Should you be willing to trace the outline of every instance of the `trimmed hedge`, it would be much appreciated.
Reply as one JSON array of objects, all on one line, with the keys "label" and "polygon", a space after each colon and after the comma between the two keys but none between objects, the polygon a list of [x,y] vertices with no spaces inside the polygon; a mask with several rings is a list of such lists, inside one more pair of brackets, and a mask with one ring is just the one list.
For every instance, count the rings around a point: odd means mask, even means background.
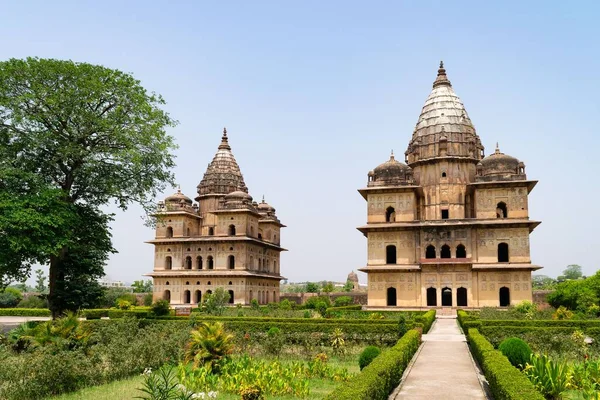
[{"label": "trimmed hedge", "polygon": [[151,310],[118,310],[108,309],[107,315],[109,318],[114,319],[122,318],[126,315],[133,316],[137,318],[153,318],[154,315]]},{"label": "trimmed hedge", "polygon": [[427,333],[430,329],[436,317],[436,310],[430,310],[428,311],[422,315],[415,318],[415,321],[423,324],[423,333]]},{"label": "trimmed hedge", "polygon": [[361,310],[362,310],[362,305],[350,305],[348,306],[330,307],[326,309],[326,313],[334,312],[339,311]]},{"label": "trimmed hedge", "polygon": [[99,319],[103,317],[108,317],[108,312],[111,310],[107,309],[86,309],[81,311],[82,316],[89,320],[94,319]]},{"label": "trimmed hedge", "polygon": [[47,317],[51,316],[50,310],[46,309],[36,308],[31,309],[23,308],[0,308],[0,316],[20,316],[43,317]]},{"label": "trimmed hedge", "polygon": [[570,327],[583,329],[590,328],[600,328],[600,320],[481,320],[481,324],[486,327],[491,326],[531,327]]},{"label": "trimmed hedge", "polygon": [[349,381],[340,386],[328,395],[324,400],[387,400],[392,391],[397,387],[400,382],[402,375],[420,344],[420,336],[419,332],[415,330],[411,330],[404,335],[393,348],[384,351],[376,358],[356,376]]},{"label": "trimmed hedge", "polygon": [[536,390],[534,385],[530,382],[528,378],[512,365],[508,359],[499,351],[495,350],[492,344],[476,329],[469,329],[468,334],[468,341],[473,355],[481,367],[489,384],[490,390],[495,400],[544,400],[544,396]]}]

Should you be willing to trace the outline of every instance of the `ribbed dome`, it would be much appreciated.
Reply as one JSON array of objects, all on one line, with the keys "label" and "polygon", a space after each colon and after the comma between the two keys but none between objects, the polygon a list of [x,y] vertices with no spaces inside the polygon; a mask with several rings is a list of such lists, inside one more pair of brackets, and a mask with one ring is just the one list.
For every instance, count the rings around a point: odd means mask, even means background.
[{"label": "ribbed dome", "polygon": [[262,202],[258,204],[257,208],[258,208],[259,211],[270,211],[274,212],[275,210],[275,208],[274,208],[267,203],[265,201],[263,196]]},{"label": "ribbed dome", "polygon": [[231,148],[228,143],[227,133],[226,129],[224,129],[221,143],[216,154],[207,169],[202,180],[198,186],[198,193],[200,196],[210,194],[227,194],[236,191],[241,191],[247,193],[248,189],[244,182],[240,169],[231,151]]},{"label": "ribbed dome", "polygon": [[369,172],[369,181],[368,186],[391,186],[406,185],[412,182],[412,171],[410,167],[403,163],[397,161],[392,153],[389,160],[376,167],[373,171]]},{"label": "ribbed dome", "polygon": [[437,157],[452,157],[471,158],[477,160],[481,159],[481,154],[483,147],[472,123],[460,98],[456,95],[448,78],[442,62],[438,70],[438,74],[433,84],[433,88],[422,109],[406,153],[409,165],[417,161]]},{"label": "ribbed dome", "polygon": [[497,145],[494,153],[486,157],[477,164],[477,180],[482,181],[507,180],[526,179],[525,172],[525,164],[516,158],[502,153]]},{"label": "ribbed dome", "polygon": [[241,191],[235,191],[226,195],[225,198],[226,200],[233,199],[247,199],[250,201],[252,201],[252,195],[251,197],[248,193]]},{"label": "ribbed dome", "polygon": [[165,198],[165,203],[179,203],[183,201],[184,202],[190,204],[192,204],[192,200],[188,197],[183,194],[179,188],[178,191],[172,195],[169,196]]}]

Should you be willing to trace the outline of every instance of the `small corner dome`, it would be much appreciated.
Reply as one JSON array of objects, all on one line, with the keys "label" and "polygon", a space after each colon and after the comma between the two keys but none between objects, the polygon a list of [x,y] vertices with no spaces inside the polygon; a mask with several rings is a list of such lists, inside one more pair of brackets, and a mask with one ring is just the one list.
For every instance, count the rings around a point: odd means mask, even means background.
[{"label": "small corner dome", "polygon": [[275,211],[275,207],[274,209],[272,206],[265,202],[264,197],[262,201],[262,202],[258,204],[258,206],[257,207],[259,211]]},{"label": "small corner dome", "polygon": [[225,198],[227,200],[243,199],[247,199],[250,201],[252,201],[252,197],[247,193],[242,191],[235,191],[226,195]]},{"label": "small corner dome", "polygon": [[483,176],[512,174],[517,175],[522,174],[521,169],[525,165],[516,158],[501,152],[497,145],[495,152],[481,160],[478,164],[478,169],[482,172],[479,174]]},{"label": "small corner dome", "polygon": [[188,197],[183,194],[179,188],[176,193],[165,198],[165,203],[179,203],[183,202],[185,203],[192,204],[192,200]]},{"label": "small corner dome", "polygon": [[381,164],[368,173],[370,179],[370,183],[393,186],[394,185],[405,184],[409,182],[412,176],[412,169],[404,163],[397,161],[392,153],[389,160]]}]

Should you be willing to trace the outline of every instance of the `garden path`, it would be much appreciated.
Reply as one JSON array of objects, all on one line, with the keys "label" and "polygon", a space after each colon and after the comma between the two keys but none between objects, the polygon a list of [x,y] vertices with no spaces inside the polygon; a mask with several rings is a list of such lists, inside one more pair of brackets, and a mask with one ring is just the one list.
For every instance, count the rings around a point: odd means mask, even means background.
[{"label": "garden path", "polygon": [[423,343],[406,371],[403,382],[392,394],[388,400],[447,398],[448,399],[488,399],[480,383],[478,370],[472,358],[464,336],[461,332],[455,318],[442,316],[437,318],[428,334],[422,335]]}]

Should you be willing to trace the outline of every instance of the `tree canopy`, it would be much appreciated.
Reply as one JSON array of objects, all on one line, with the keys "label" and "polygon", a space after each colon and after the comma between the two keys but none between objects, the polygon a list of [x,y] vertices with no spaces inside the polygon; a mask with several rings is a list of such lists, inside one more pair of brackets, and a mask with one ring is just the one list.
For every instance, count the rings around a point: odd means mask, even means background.
[{"label": "tree canopy", "polygon": [[[161,96],[148,92],[130,74],[96,65],[49,59],[28,58],[24,60],[13,59],[0,63],[0,285],[5,286],[10,280],[21,280],[30,274],[31,266],[36,263],[49,265],[49,303],[54,315],[79,304],[82,292],[93,293],[98,289],[86,286],[103,274],[103,266],[109,254],[114,251],[110,242],[109,222],[112,217],[101,212],[101,207],[113,202],[122,209],[135,202],[150,210],[157,193],[173,182],[171,168],[175,165],[171,153],[175,146],[173,140],[164,130],[177,123],[160,107],[165,104]],[[77,295],[69,300],[65,298],[69,293]]]}]

